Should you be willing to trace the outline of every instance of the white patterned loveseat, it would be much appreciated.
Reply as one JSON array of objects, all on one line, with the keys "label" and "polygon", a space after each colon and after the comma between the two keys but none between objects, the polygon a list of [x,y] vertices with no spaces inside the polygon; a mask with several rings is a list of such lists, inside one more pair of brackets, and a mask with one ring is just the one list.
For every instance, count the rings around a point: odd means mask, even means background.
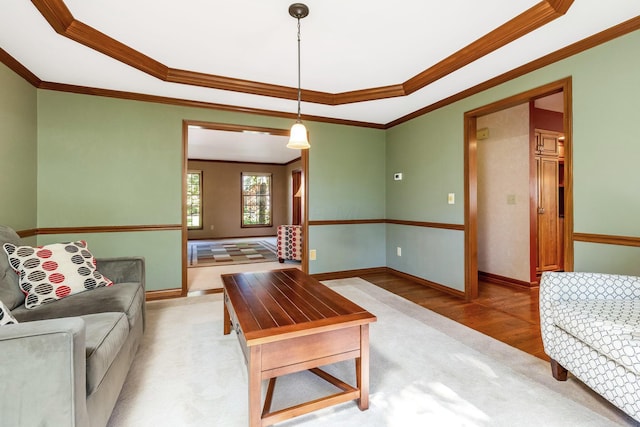
[{"label": "white patterned loveseat", "polygon": [[554,378],[561,381],[567,380],[567,370],[584,383],[636,420],[640,421],[640,277],[593,273],[562,272],[545,272],[540,281],[540,314],[542,338],[545,351],[551,359],[551,367]]}]

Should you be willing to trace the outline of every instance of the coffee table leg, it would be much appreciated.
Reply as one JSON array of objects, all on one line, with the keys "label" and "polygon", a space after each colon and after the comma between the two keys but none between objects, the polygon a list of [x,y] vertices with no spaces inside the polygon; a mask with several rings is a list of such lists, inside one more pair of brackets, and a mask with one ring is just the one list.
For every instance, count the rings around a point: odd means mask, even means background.
[{"label": "coffee table leg", "polygon": [[261,390],[261,345],[250,346],[250,351],[248,365],[248,377],[249,423],[249,427],[258,427],[262,426],[262,410],[261,405],[262,401]]},{"label": "coffee table leg", "polygon": [[361,325],[360,340],[360,358],[356,358],[356,375],[357,387],[360,391],[360,397],[358,400],[358,406],[360,410],[366,410],[369,406],[369,324]]},{"label": "coffee table leg", "polygon": [[223,329],[223,334],[225,335],[229,334],[231,329],[230,326],[230,316],[226,303],[227,298],[225,292],[225,295],[223,305],[224,309],[223,322],[224,322]]}]

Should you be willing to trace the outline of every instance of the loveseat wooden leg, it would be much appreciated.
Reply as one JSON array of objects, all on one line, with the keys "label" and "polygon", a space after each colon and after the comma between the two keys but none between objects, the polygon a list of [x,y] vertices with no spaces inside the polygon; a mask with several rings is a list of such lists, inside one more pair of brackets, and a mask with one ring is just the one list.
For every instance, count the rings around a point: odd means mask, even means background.
[{"label": "loveseat wooden leg", "polygon": [[555,379],[559,381],[566,381],[567,379],[568,372],[566,368],[565,368],[556,361],[554,359],[550,359],[550,362],[552,374]]}]

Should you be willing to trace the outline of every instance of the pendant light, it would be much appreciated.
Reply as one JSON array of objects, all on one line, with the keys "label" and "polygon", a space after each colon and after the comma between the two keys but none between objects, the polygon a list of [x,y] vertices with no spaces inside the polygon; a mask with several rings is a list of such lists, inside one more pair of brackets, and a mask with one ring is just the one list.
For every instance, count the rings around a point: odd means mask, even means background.
[{"label": "pendant light", "polygon": [[296,123],[292,126],[290,134],[290,139],[287,145],[288,148],[297,149],[307,149],[311,147],[308,141],[306,128],[301,120],[301,110],[300,106],[301,102],[300,63],[300,20],[309,14],[309,9],[305,4],[299,3],[295,3],[289,6],[289,14],[293,17],[297,19],[297,23],[298,65],[298,96],[297,100],[298,104],[297,118]]}]

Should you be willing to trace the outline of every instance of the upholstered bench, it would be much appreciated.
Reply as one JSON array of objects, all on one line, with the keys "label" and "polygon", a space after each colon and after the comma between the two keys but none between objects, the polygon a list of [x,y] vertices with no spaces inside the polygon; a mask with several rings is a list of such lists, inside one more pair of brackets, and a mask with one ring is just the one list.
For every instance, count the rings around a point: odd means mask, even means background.
[{"label": "upholstered bench", "polygon": [[551,359],[552,374],[558,380],[565,381],[569,372],[636,420],[640,421],[640,277],[590,273],[553,273],[543,273],[540,285],[540,312],[542,337],[545,351]]}]

